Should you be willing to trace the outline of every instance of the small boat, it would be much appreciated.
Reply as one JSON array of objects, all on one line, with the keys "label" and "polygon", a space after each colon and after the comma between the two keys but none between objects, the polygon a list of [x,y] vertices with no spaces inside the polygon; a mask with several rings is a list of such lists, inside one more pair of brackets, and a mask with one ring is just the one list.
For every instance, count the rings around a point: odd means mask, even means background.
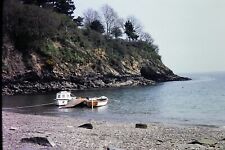
[{"label": "small boat", "polygon": [[56,99],[54,99],[56,103],[56,105],[60,106],[64,106],[68,104],[71,100],[76,100],[76,97],[71,94],[71,92],[67,91],[61,91],[56,94]]},{"label": "small boat", "polygon": [[88,99],[79,97],[78,98],[70,100],[67,104],[59,107],[60,108],[71,108],[76,106],[80,104],[82,104]]},{"label": "small boat", "polygon": [[108,98],[106,96],[103,96],[99,97],[87,98],[87,99],[84,103],[89,107],[96,107],[105,106],[108,102]]}]

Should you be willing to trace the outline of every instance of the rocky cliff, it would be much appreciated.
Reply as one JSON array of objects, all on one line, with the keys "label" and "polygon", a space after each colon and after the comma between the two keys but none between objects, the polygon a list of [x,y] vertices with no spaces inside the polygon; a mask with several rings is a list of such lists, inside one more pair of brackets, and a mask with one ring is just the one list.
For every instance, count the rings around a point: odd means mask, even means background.
[{"label": "rocky cliff", "polygon": [[[16,49],[14,45],[9,38],[4,38],[3,44],[2,71],[2,94],[5,95],[26,94],[39,93],[62,90],[71,90],[93,88],[118,87],[123,86],[151,85],[157,82],[187,80],[188,78],[180,77],[176,75],[168,68],[164,65],[160,59],[143,58],[140,54],[135,57],[131,55],[127,55],[119,60],[114,60],[106,50],[102,48],[85,50],[81,48],[76,50],[84,55],[86,59],[85,62],[81,62],[77,63],[65,61],[59,58],[54,58],[44,57],[33,50],[26,54]],[[64,46],[59,43],[53,43],[55,48]]]}]

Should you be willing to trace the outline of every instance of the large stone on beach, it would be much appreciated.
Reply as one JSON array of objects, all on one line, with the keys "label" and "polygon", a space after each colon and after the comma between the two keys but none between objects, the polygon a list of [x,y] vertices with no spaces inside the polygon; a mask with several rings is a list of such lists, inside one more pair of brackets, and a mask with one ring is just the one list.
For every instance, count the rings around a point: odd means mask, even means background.
[{"label": "large stone on beach", "polygon": [[87,123],[79,126],[78,127],[89,129],[93,129],[93,127],[91,123]]},{"label": "large stone on beach", "polygon": [[112,145],[109,145],[107,148],[107,150],[124,150],[119,148],[118,148]]},{"label": "large stone on beach", "polygon": [[29,138],[22,138],[21,141],[23,143],[31,143],[40,145],[45,146],[54,147],[55,144],[52,142],[47,139],[49,138],[43,137],[31,137]]},{"label": "large stone on beach", "polygon": [[206,146],[214,147],[217,143],[218,142],[214,139],[203,138],[196,140],[196,139],[188,143],[189,144],[198,144]]},{"label": "large stone on beach", "polygon": [[135,125],[135,128],[139,128],[146,129],[147,128],[147,124],[143,124],[139,123]]},{"label": "large stone on beach", "polygon": [[225,141],[225,138],[222,138],[221,141]]},{"label": "large stone on beach", "polygon": [[107,150],[125,150],[123,149],[118,148],[111,144],[109,144],[107,148]]},{"label": "large stone on beach", "polygon": [[18,130],[18,128],[16,127],[12,127],[8,130]]},{"label": "large stone on beach", "polygon": [[180,144],[176,145],[176,148],[180,150],[206,150],[206,147],[202,145],[198,144]]}]

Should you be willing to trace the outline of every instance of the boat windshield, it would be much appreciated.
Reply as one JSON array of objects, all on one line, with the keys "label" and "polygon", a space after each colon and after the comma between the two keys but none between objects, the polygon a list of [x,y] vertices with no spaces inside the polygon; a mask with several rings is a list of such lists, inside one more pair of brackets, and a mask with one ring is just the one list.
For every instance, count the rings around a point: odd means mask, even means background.
[{"label": "boat windshield", "polygon": [[75,95],[74,94],[70,94],[71,97],[75,97]]}]

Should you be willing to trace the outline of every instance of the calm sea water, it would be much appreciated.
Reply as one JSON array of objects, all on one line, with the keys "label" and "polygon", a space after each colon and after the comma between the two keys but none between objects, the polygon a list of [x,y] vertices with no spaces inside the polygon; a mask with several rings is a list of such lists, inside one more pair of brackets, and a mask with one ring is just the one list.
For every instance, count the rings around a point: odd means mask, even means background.
[{"label": "calm sea water", "polygon": [[[88,97],[99,96],[103,95],[108,97],[110,101],[108,105],[91,110],[90,108],[82,107],[78,107],[67,109],[60,109],[54,105],[30,107],[26,107],[36,105],[49,103],[53,102],[56,93],[52,93],[45,95],[14,96],[3,96],[2,98],[3,110],[25,113],[47,115],[66,116],[90,119],[118,121],[145,122],[156,122],[178,124],[210,125],[225,125],[225,73],[209,73],[205,74],[184,74],[194,80],[189,81],[171,82],[161,83],[154,86],[133,87],[125,88],[103,89],[86,90],[78,91],[73,91],[73,94],[77,96]],[[19,107],[24,107],[26,108],[16,108]]]}]

